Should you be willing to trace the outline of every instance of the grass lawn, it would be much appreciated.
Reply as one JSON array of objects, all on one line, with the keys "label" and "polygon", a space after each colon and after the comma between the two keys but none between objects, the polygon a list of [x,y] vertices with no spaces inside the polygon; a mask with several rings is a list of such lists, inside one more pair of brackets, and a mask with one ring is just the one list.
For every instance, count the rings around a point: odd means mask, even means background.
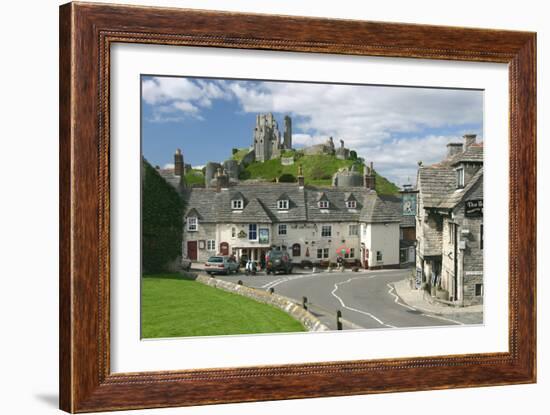
[{"label": "grass lawn", "polygon": [[293,332],[306,331],[301,324],[283,311],[269,305],[260,303],[248,298],[227,292],[192,281],[183,279],[175,274],[143,276],[142,280],[142,304],[141,308],[142,328],[142,338],[174,337],[220,335]]}]

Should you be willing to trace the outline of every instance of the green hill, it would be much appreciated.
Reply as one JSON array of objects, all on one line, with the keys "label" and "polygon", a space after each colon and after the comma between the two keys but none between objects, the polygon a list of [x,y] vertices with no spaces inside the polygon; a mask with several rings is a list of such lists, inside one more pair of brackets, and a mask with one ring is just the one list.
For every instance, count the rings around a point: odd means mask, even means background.
[{"label": "green hill", "polygon": [[[342,160],[330,155],[303,155],[298,151],[294,153],[295,161],[293,165],[287,166],[283,166],[280,159],[274,159],[264,162],[254,162],[245,167],[240,176],[240,180],[257,179],[271,180],[274,181],[278,178],[282,181],[294,181],[298,173],[298,166],[302,165],[306,184],[321,186],[330,186],[332,177],[339,169],[345,167],[349,168],[355,163],[358,171],[363,171],[363,163],[358,160]],[[375,172],[376,176],[376,191],[380,194],[396,194],[400,189],[394,184],[382,176]],[[289,152],[283,156],[293,155]]]}]

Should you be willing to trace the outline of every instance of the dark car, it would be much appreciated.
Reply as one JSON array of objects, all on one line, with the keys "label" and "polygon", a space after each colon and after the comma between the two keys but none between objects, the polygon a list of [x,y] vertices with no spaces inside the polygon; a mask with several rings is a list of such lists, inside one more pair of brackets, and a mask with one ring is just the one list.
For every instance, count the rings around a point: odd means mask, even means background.
[{"label": "dark car", "polygon": [[266,255],[266,268],[267,274],[281,272],[289,275],[292,271],[292,265],[291,258],[288,252],[283,250],[270,250]]},{"label": "dark car", "polygon": [[233,272],[238,273],[240,267],[239,263],[232,257],[222,256],[211,256],[205,264],[205,269],[206,273],[211,274],[222,274],[227,275]]}]

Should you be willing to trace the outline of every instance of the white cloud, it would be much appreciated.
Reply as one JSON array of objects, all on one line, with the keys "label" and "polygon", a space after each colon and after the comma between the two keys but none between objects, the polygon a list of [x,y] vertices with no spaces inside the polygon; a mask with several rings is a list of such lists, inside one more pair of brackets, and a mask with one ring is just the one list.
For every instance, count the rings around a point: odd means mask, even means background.
[{"label": "white cloud", "polygon": [[[201,111],[211,107],[214,100],[236,100],[242,112],[251,113],[271,112],[289,114],[293,120],[293,141],[298,147],[322,143],[331,135],[337,143],[342,138],[347,148],[356,150],[359,156],[373,162],[379,172],[400,185],[409,179],[414,184],[418,160],[431,164],[443,158],[446,151],[445,145],[451,140],[457,140],[462,133],[479,131],[465,131],[466,126],[474,126],[480,130],[483,122],[483,91],[448,90],[443,89],[344,85],[277,82],[232,81],[158,77],[144,80],[142,86],[144,102],[153,106],[153,116],[151,121],[180,121],[188,117],[202,119]],[[457,131],[463,132],[454,136]]]},{"label": "white cloud", "polygon": [[200,112],[200,108],[207,108],[211,107],[213,99],[230,99],[231,95],[229,92],[223,90],[217,81],[193,80],[187,78],[165,77],[152,77],[154,78],[142,80],[142,98],[145,102],[153,107],[153,115],[150,121],[157,122],[167,122],[180,121],[184,120],[186,116],[201,119]]},{"label": "white cloud", "polygon": [[[455,130],[465,125],[481,126],[483,121],[482,101],[484,94],[480,91],[450,90],[441,89],[320,84],[269,82],[256,83],[250,82],[228,81],[228,87],[239,101],[244,112],[272,112],[292,114],[293,120],[293,129],[299,133],[293,134],[293,143],[300,145],[311,145],[325,142],[328,136],[333,136],[336,143],[342,138],[347,148],[356,150],[359,156],[374,162],[380,172],[400,185],[409,179],[414,183],[416,174],[417,161],[421,160],[427,165],[443,159],[448,141],[461,139],[457,136],[430,134],[430,131],[445,130]],[[395,138],[406,134],[408,138]]]}]

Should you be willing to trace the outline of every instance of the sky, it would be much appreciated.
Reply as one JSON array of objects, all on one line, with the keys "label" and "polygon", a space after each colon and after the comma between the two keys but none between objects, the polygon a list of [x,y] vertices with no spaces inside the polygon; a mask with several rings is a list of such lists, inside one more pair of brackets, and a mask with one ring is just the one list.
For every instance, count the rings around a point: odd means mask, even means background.
[{"label": "sky", "polygon": [[141,84],[142,110],[142,150],[145,157],[151,164],[163,167],[173,165],[173,155],[177,147],[181,149],[186,163],[201,167],[209,161],[222,161],[230,157],[232,148],[243,148],[251,146],[256,114],[272,112],[277,120],[281,134],[284,128],[283,117],[288,114],[292,119],[293,147],[298,148],[323,142],[331,135],[337,145],[342,138],[347,148],[354,150],[368,162],[373,161],[375,170],[399,186],[415,182],[419,160],[425,165],[440,161],[446,155],[446,143],[461,141],[464,133],[478,134],[478,141],[482,141],[483,125],[483,91],[390,86],[306,83],[298,82],[215,79],[180,77],[142,76]]}]

